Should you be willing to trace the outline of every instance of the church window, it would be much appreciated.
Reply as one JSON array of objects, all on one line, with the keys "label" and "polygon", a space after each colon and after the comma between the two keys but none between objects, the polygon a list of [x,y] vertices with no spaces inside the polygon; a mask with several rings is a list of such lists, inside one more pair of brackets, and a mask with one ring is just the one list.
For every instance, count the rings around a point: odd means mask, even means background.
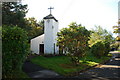
[{"label": "church window", "polygon": [[51,20],[47,20],[48,24],[50,21]]},{"label": "church window", "polygon": [[54,27],[55,26],[52,26],[52,30]]}]

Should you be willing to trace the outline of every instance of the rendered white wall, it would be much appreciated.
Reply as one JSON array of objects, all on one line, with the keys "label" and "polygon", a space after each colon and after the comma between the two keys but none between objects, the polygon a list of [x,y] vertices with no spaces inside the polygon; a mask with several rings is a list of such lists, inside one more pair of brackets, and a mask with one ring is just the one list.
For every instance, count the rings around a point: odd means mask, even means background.
[{"label": "rendered white wall", "polygon": [[55,44],[57,44],[57,38],[58,26],[58,22],[54,21],[54,29],[53,33],[54,37],[53,35],[54,39],[55,47],[55,53],[58,54],[59,52],[59,47]]},{"label": "rendered white wall", "polygon": [[53,46],[54,48],[53,43],[53,33],[52,35],[53,31],[52,28],[53,20],[51,19],[45,19],[44,25],[45,25],[44,31],[45,35],[44,38],[44,54],[49,54],[53,53]]},{"label": "rendered white wall", "polygon": [[32,52],[38,54],[39,54],[39,44],[43,44],[44,42],[44,34],[35,38],[31,39],[31,44],[30,42],[31,46],[30,47]]},{"label": "rendered white wall", "polygon": [[56,46],[57,40],[56,41],[58,29],[58,22],[57,22],[53,19],[45,19],[44,22],[45,27],[44,31],[45,35],[44,40],[44,54],[54,54],[54,42],[55,44],[55,53],[56,55],[59,51],[59,48]]}]

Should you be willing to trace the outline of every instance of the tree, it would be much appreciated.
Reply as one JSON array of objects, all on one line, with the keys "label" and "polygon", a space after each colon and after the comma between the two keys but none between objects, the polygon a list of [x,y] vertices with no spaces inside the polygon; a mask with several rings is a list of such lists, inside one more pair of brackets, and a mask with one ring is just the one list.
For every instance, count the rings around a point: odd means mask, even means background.
[{"label": "tree", "polygon": [[26,18],[26,29],[28,33],[29,40],[40,35],[44,33],[44,29],[43,31],[44,27],[43,28],[44,24],[43,26],[44,22],[43,21],[39,22],[37,22],[37,20],[33,17],[29,18]]},{"label": "tree", "polygon": [[43,34],[43,21],[42,21],[38,23],[37,22],[34,17],[30,18],[25,18],[27,11],[28,13],[27,6],[28,5],[22,5],[21,3],[15,2],[3,2],[2,7],[2,16],[3,14],[2,19],[3,23],[1,24],[5,25],[13,27],[11,26],[17,26],[27,31],[28,33],[29,43],[31,39],[39,35]]},{"label": "tree", "polygon": [[[119,42],[115,42],[111,45],[112,47],[112,48],[117,50],[120,46],[120,41],[119,43],[120,39],[120,21],[118,21],[118,26],[113,26],[114,31],[112,32],[118,35],[117,36],[115,39],[117,41]],[[119,18],[119,20],[120,20],[120,19]]]},{"label": "tree", "polygon": [[26,24],[25,26],[25,21],[24,17],[25,17],[28,10],[27,9],[27,5],[22,5],[21,3],[15,2],[3,2],[2,5],[2,25],[4,25],[13,26],[11,25],[22,27],[20,28],[25,28]]},{"label": "tree", "polygon": [[86,50],[88,46],[88,41],[89,39],[88,38],[90,33],[86,28],[81,25],[79,25],[74,22],[70,24],[69,27],[70,28],[63,28],[58,34],[58,44],[60,47],[60,49],[65,51],[67,55],[68,53],[70,55],[72,60],[76,63],[76,61],[78,58],[79,57],[83,57],[85,54]]},{"label": "tree", "polygon": [[104,54],[106,50],[105,51],[105,46],[103,42],[102,41],[98,41],[95,43],[94,44],[91,48],[91,53],[98,58],[102,58],[100,57],[104,56]]},{"label": "tree", "polygon": [[[92,52],[90,53],[97,55],[97,57],[103,56],[107,56],[108,52],[109,54],[110,48],[110,43],[111,43],[114,41],[114,37],[113,39],[111,32],[110,34],[106,29],[103,29],[103,28],[99,26],[95,26],[95,29],[93,29],[89,39],[91,40],[88,41],[89,45],[89,46]],[[98,54],[95,53],[96,51],[97,53]],[[98,49],[100,50],[97,50]]]},{"label": "tree", "polygon": [[[113,33],[115,33],[118,35],[116,38],[117,41],[120,41],[120,26],[113,26],[114,32]],[[118,22],[118,25],[120,25],[120,21]],[[120,20],[120,19],[119,19]]]},{"label": "tree", "polygon": [[89,39],[91,40],[88,41],[90,48],[93,44],[94,46],[94,42],[95,43],[98,41],[106,41],[111,43],[112,41],[113,43],[114,38],[113,38],[111,33],[110,33],[105,29],[104,29],[100,26],[95,26],[95,29],[92,29],[92,31]]}]

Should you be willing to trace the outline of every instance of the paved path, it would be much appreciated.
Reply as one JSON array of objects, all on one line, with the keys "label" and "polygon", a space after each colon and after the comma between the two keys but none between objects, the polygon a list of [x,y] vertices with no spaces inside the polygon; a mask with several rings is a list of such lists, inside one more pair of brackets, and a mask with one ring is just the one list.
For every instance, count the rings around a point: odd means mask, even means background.
[{"label": "paved path", "polygon": [[60,76],[60,75],[53,71],[49,70],[48,70],[37,65],[32,63],[33,62],[26,61],[23,66],[23,71],[27,73],[27,75],[31,78],[54,78]]},{"label": "paved path", "polygon": [[103,65],[99,66],[96,67],[85,72],[79,74],[81,75],[75,77],[80,78],[94,78],[100,80],[100,79],[103,80],[115,79],[113,78],[118,79],[119,77],[119,80],[120,80],[120,57],[117,55],[119,54],[115,55],[116,54],[116,53],[112,55],[114,55],[113,57],[113,59],[112,59],[107,63]]},{"label": "paved path", "polygon": [[[84,78],[82,79],[86,78],[91,79],[91,78],[95,78],[95,80],[110,80],[107,78],[116,78],[116,79],[117,80],[118,77],[119,79],[120,77],[120,55],[119,58],[117,53],[117,57],[113,52],[114,57],[113,55],[113,59],[112,59],[107,63],[103,65],[99,66],[96,67],[85,72],[79,74],[79,76],[69,77],[70,78],[81,78],[79,79]],[[28,61],[26,61],[23,66],[23,71],[27,73],[29,77],[34,78],[66,78],[62,76],[61,76],[57,73],[53,71],[45,69],[39,66]]]}]

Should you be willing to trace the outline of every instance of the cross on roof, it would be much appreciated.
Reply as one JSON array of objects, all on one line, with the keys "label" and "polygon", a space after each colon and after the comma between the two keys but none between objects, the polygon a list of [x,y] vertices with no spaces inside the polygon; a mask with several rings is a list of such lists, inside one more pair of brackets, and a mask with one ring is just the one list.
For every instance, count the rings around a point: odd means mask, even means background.
[{"label": "cross on roof", "polygon": [[51,9],[55,9],[51,7],[47,9],[50,9],[50,15],[51,13]]}]

